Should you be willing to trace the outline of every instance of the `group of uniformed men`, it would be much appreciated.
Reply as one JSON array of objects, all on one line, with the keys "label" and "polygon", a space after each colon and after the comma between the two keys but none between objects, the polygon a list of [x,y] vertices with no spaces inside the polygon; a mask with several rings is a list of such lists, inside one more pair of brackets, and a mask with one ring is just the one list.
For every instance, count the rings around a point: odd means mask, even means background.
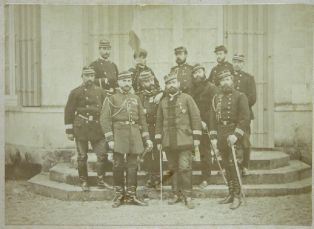
[{"label": "group of uniformed men", "polygon": [[[245,62],[243,54],[235,54],[233,58],[233,65],[226,61],[227,50],[223,45],[215,48],[218,63],[212,70],[208,78],[205,74],[205,68],[199,64],[192,66],[187,63],[188,53],[186,47],[179,47],[174,50],[177,63],[164,78],[165,90],[161,90],[159,83],[152,70],[146,65],[147,51],[140,49],[134,53],[135,67],[119,73],[117,65],[109,60],[111,46],[109,40],[100,40],[99,45],[99,58],[88,66],[84,67],[81,75],[83,82],[80,86],[71,91],[65,109],[65,117],[66,133],[69,140],[75,140],[77,151],[78,172],[83,192],[89,190],[87,164],[87,154],[90,142],[93,151],[97,154],[97,186],[110,189],[114,188],[115,194],[112,207],[117,207],[123,204],[147,205],[147,203],[136,195],[139,158],[145,161],[143,165],[148,174],[146,187],[158,189],[160,182],[160,152],[165,151],[168,162],[168,172],[167,177],[171,179],[173,195],[168,204],[183,202],[190,209],[195,207],[192,201],[192,167],[193,153],[199,149],[201,157],[203,182],[199,185],[203,188],[208,185],[211,173],[211,144],[213,149],[218,149],[221,155],[229,190],[229,195],[219,203],[231,203],[230,208],[235,209],[239,207],[241,203],[240,189],[231,152],[231,146],[235,144],[242,147],[244,155],[241,167],[243,176],[247,174],[250,154],[250,122],[253,118],[252,107],[256,100],[255,82],[253,77],[242,70]],[[105,166],[109,159],[113,164],[113,187],[105,181]]]}]

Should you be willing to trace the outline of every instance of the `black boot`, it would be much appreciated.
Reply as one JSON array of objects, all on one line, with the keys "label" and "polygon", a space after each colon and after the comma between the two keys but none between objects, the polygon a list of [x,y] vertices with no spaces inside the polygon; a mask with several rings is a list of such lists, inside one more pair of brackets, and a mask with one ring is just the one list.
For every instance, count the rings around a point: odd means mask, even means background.
[{"label": "black boot", "polygon": [[234,210],[238,208],[242,204],[242,200],[240,196],[241,195],[234,195],[233,201],[230,206],[230,209]]},{"label": "black boot", "polygon": [[136,187],[134,186],[130,186],[132,187],[127,187],[126,196],[126,200],[125,200],[127,204],[131,205],[144,206],[148,206],[148,203],[142,200],[136,196]]},{"label": "black boot", "polygon": [[227,196],[222,200],[217,203],[221,204],[225,204],[232,203],[233,201],[234,196],[233,193],[233,181],[231,180],[228,181],[228,186],[229,192],[228,196]]},{"label": "black boot", "polygon": [[175,193],[172,198],[168,201],[168,205],[173,205],[182,201],[182,197],[180,193]]},{"label": "black boot", "polygon": [[115,189],[115,196],[113,200],[112,206],[113,208],[117,208],[118,207],[124,203],[124,191],[123,187],[116,186]]},{"label": "black boot", "polygon": [[80,182],[80,185],[82,189],[82,191],[89,191],[89,188],[87,180],[88,176],[87,169],[87,163],[84,161],[79,161],[78,164],[78,170]]},{"label": "black boot", "polygon": [[194,209],[195,207],[194,203],[193,203],[191,195],[191,191],[184,191],[184,198],[185,206],[189,209]]},{"label": "black boot", "polygon": [[98,176],[97,179],[97,186],[100,188],[104,188],[112,190],[113,188],[114,187],[104,181],[104,177],[102,176]]}]

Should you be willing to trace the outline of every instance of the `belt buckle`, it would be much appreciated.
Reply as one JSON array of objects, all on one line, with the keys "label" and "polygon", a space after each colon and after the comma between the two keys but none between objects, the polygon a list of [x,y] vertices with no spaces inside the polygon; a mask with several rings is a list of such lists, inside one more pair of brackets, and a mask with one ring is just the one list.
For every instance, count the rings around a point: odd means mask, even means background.
[{"label": "belt buckle", "polygon": [[93,120],[93,116],[88,116],[88,120],[91,121]]},{"label": "belt buckle", "polygon": [[127,125],[131,123],[128,121],[125,122]]},{"label": "belt buckle", "polygon": [[227,125],[227,121],[222,121],[223,123],[223,125]]}]

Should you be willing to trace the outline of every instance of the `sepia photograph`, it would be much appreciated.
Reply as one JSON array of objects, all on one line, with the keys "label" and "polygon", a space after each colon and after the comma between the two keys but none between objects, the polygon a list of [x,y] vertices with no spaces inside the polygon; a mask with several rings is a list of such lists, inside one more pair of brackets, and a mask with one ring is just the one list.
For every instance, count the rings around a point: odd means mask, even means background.
[{"label": "sepia photograph", "polygon": [[91,1],[59,1],[31,2],[5,1],[2,5],[2,60],[1,95],[3,99],[3,152],[1,161],[4,173],[2,179],[4,226],[12,228],[40,228],[44,226],[69,228],[158,227],[197,227],[270,226],[312,228],[312,156],[314,8],[312,4],[256,4],[224,2],[213,4],[196,0],[186,3],[142,1],[135,2]]}]

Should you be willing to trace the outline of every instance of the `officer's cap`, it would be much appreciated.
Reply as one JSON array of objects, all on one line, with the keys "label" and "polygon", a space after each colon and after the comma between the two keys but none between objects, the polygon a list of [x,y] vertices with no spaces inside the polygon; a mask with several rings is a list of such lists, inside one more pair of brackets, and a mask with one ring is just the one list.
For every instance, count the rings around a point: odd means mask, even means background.
[{"label": "officer's cap", "polygon": [[91,74],[95,74],[95,72],[93,68],[89,66],[84,66],[82,70],[82,74],[85,75]]},{"label": "officer's cap", "polygon": [[111,46],[110,41],[106,39],[103,39],[99,41],[99,48],[111,48]]},{"label": "officer's cap", "polygon": [[228,70],[222,70],[222,71],[218,73],[217,77],[217,81],[219,82],[226,77],[231,76],[232,76],[231,72]]},{"label": "officer's cap", "polygon": [[134,52],[134,56],[133,54],[134,59],[138,57],[141,57],[146,58],[147,56],[147,51],[144,49],[139,49],[138,51]]},{"label": "officer's cap", "polygon": [[233,58],[232,59],[232,60],[236,60],[244,62],[245,60],[245,56],[242,54],[234,54]]},{"label": "officer's cap", "polygon": [[195,64],[192,69],[192,74],[197,71],[197,70],[202,69],[205,71],[205,69],[202,65],[198,64]]},{"label": "officer's cap", "polygon": [[132,78],[132,72],[128,71],[124,71],[120,73],[119,72],[118,79],[119,80],[125,79]]},{"label": "officer's cap", "polygon": [[181,46],[174,49],[175,54],[182,52],[186,53],[187,55],[187,49],[185,47]]},{"label": "officer's cap", "polygon": [[153,77],[152,72],[148,70],[149,71],[144,71],[140,73],[139,78],[140,81],[143,81],[149,79]]},{"label": "officer's cap", "polygon": [[216,47],[215,48],[214,52],[216,53],[220,51],[222,51],[226,53],[227,53],[227,50],[225,46],[221,45]]},{"label": "officer's cap", "polygon": [[164,77],[164,82],[166,83],[174,79],[177,79],[177,74],[174,73],[170,73],[165,76]]}]

